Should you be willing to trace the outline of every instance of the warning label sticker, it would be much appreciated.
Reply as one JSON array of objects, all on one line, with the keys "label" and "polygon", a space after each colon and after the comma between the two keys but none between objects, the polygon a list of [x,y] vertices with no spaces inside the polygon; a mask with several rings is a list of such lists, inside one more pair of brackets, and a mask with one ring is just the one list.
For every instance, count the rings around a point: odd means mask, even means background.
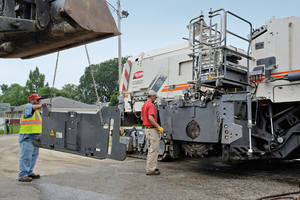
[{"label": "warning label sticker", "polygon": [[52,137],[56,137],[55,136],[54,132],[53,127],[50,132],[50,136]]},{"label": "warning label sticker", "polygon": [[56,138],[62,138],[62,132],[56,132]]}]

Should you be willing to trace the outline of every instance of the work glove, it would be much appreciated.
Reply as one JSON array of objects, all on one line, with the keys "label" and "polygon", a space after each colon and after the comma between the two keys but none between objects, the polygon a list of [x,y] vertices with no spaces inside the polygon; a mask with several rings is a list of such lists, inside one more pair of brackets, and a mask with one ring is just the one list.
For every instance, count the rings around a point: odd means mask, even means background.
[{"label": "work glove", "polygon": [[157,130],[161,133],[165,132],[164,131],[164,129],[160,126],[156,128],[158,129]]}]

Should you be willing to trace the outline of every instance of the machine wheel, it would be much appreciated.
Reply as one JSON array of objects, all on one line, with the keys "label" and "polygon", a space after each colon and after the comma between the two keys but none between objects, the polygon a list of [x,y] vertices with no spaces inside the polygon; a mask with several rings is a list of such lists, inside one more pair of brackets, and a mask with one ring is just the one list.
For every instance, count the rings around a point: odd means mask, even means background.
[{"label": "machine wheel", "polygon": [[211,144],[196,143],[190,142],[181,142],[181,145],[185,153],[185,155],[190,155],[192,157],[205,157],[203,156],[208,155],[208,152],[213,149],[211,145]]}]

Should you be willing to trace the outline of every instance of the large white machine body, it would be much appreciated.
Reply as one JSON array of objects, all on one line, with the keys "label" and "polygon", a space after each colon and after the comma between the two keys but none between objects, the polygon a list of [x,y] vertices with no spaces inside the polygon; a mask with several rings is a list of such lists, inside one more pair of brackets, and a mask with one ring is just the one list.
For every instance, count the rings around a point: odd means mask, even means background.
[{"label": "large white machine body", "polygon": [[271,77],[267,82],[265,79],[265,73],[260,76],[252,77],[256,83],[260,82],[257,89],[256,97],[270,99],[273,103],[286,102],[292,102],[299,101],[300,97],[300,81],[290,82],[282,80],[271,81],[280,78],[292,73],[300,72],[300,58],[299,54],[300,50],[300,17],[291,16],[283,19],[275,18],[274,17],[265,22],[265,27],[261,27],[260,29],[266,29],[268,31],[253,40],[251,46],[251,55],[254,59],[250,60],[250,71],[252,71],[255,67],[264,65],[257,65],[257,60],[267,58],[276,57],[276,62],[271,70]]},{"label": "large white machine body", "polygon": [[[192,80],[192,75],[193,71],[192,66],[192,59],[187,55],[191,52],[188,47],[188,42],[186,41],[170,46],[138,55],[129,58],[123,70],[123,78],[120,85],[122,91],[125,95],[125,112],[131,112],[132,110],[128,101],[131,101],[130,93],[140,94],[143,99],[139,99],[139,97],[135,97],[135,101],[133,110],[137,112],[141,111],[141,107],[146,99],[145,98],[146,92],[151,89],[157,92],[158,96],[161,98],[170,99],[182,97],[182,89],[187,88],[189,84],[187,82]],[[127,90],[123,90],[124,82],[127,82],[124,74],[128,73],[128,81]]]}]

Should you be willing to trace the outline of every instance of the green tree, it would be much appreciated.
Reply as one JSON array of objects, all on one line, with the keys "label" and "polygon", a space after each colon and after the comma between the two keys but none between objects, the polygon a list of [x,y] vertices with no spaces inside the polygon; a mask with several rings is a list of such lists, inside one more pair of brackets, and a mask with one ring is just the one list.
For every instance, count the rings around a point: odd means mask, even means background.
[{"label": "green tree", "polygon": [[[31,95],[33,93],[37,93],[40,91],[38,90],[45,87],[44,81],[45,83],[45,75],[39,72],[39,70],[37,66],[34,71],[30,70],[29,77],[29,78],[26,83],[26,87]],[[45,84],[48,85],[48,84],[49,83]]]},{"label": "green tree", "polygon": [[118,105],[119,100],[117,98],[119,95],[119,91],[115,92],[114,92],[113,96],[112,94],[111,96],[109,104],[107,105],[112,106]]},{"label": "green tree", "polygon": [[[110,99],[110,97],[114,92],[119,90],[119,85],[118,81],[119,79],[118,62],[118,58],[114,58],[101,63],[95,65],[91,65],[92,69],[95,79],[97,91],[101,102],[108,102]],[[91,74],[89,67],[86,67],[84,74],[80,79],[80,83],[78,87],[79,95],[79,100],[84,103],[93,104],[98,100],[95,93],[94,86]],[[129,56],[122,58],[122,63],[126,62]]]},{"label": "green tree", "polygon": [[78,100],[79,96],[79,93],[78,86],[77,86],[74,84],[65,84],[62,88],[62,90],[67,92],[71,95],[71,99],[76,100]]},{"label": "green tree", "polygon": [[[65,97],[71,99],[71,95],[68,91],[64,90],[61,90],[54,88],[53,92],[53,96],[52,97],[56,97],[60,96]],[[51,98],[52,89],[53,88],[48,87],[44,87],[44,88],[39,89],[39,95],[43,97],[44,98]]]},{"label": "green tree", "polygon": [[3,103],[10,103],[11,106],[17,106],[22,105],[28,103],[28,97],[26,94],[26,88],[21,86],[20,85],[15,83],[16,84],[10,84],[12,85],[8,87],[8,85],[4,84],[0,86],[3,94],[1,95],[0,96],[0,102]]},{"label": "green tree", "polygon": [[6,93],[10,91],[8,91],[9,86],[7,84],[4,84],[0,85],[0,86],[2,93]]}]

